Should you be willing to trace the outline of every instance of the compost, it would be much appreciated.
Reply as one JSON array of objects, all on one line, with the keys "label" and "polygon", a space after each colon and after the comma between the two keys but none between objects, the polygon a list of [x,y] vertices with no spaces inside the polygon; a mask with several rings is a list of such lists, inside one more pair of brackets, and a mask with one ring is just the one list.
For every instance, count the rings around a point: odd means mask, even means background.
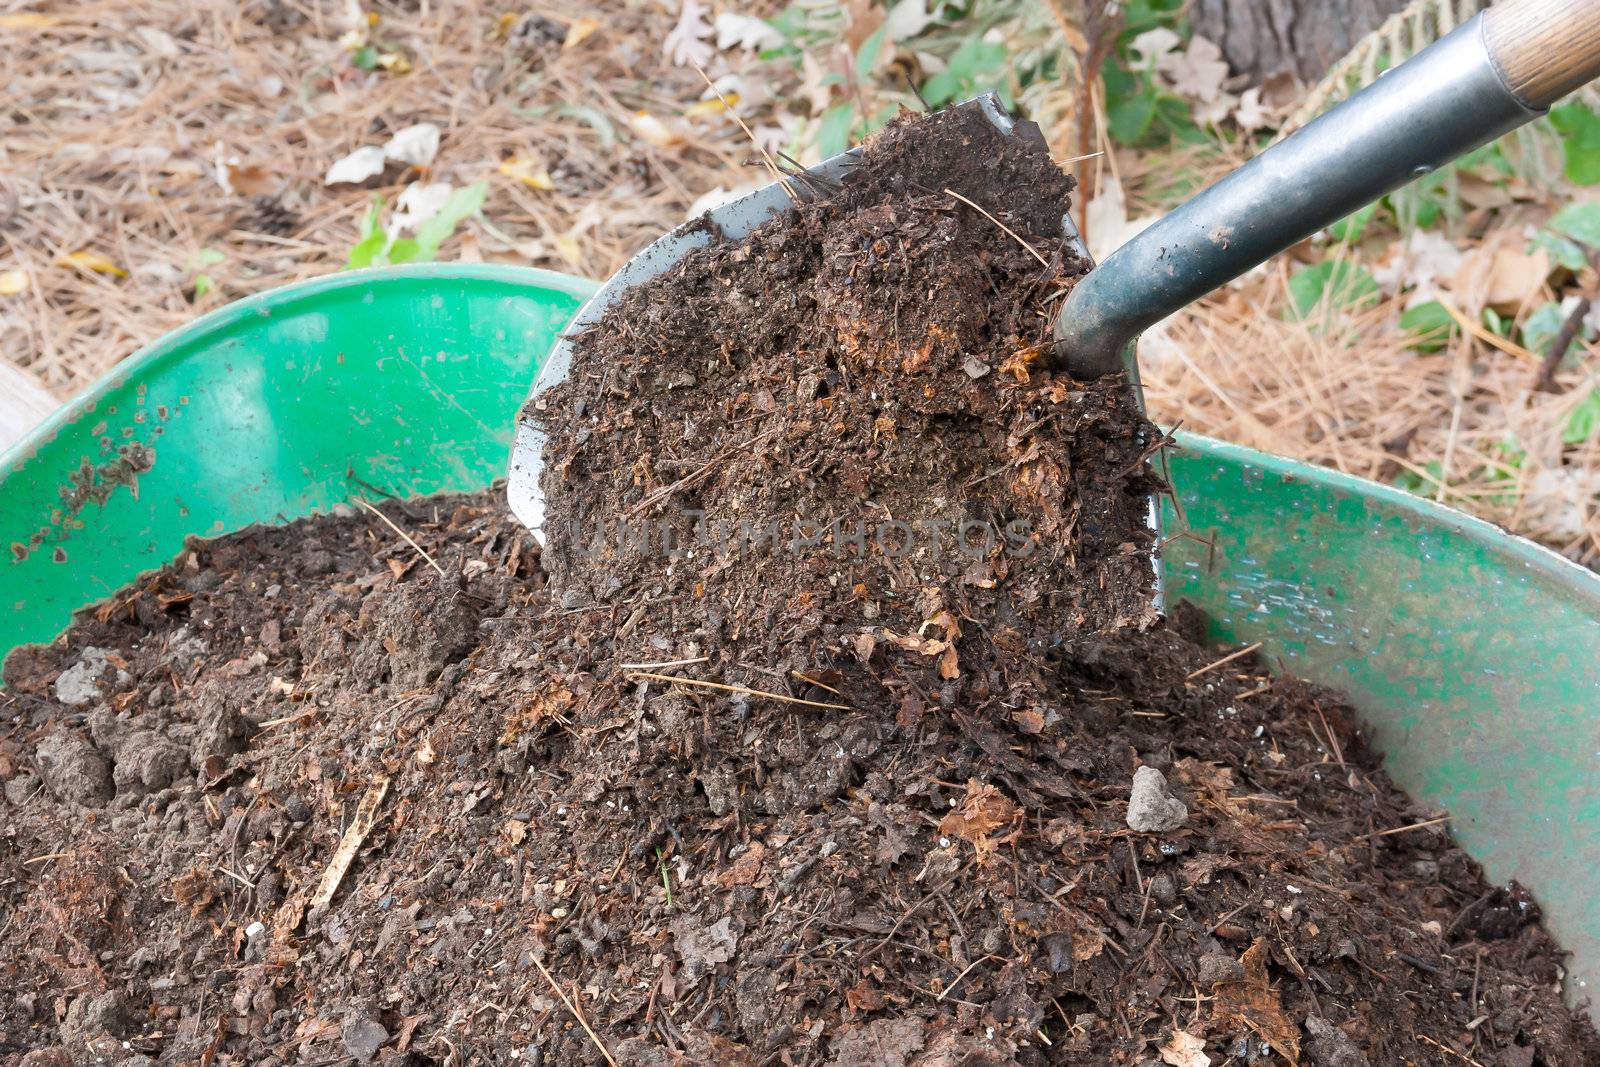
[{"label": "compost", "polygon": [[1153,612],[1146,511],[1163,442],[1119,379],[1083,386],[1050,371],[1049,314],[1083,267],[1060,237],[1070,187],[1031,130],[1004,138],[980,115],[960,110],[896,120],[839,187],[796,181],[797,208],[740,243],[715,239],[578,337],[571,377],[533,407],[548,436],[544,548],[489,494],[399,502],[193,544],[171,565],[84,613],[62,640],[9,657],[0,702],[0,1062],[7,1064],[558,1064],[948,1067],[989,1064],[1456,1064],[1574,1067],[1600,1062],[1600,1039],[1559,995],[1562,956],[1521,887],[1489,885],[1440,820],[1389,782],[1343,698],[1202,642],[1203,618]]}]

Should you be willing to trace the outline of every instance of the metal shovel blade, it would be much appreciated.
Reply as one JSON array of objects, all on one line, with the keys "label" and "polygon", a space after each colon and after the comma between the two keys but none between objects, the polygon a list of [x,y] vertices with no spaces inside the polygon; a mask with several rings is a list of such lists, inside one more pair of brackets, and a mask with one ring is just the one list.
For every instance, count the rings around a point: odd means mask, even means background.
[{"label": "metal shovel blade", "polygon": [[[789,209],[796,199],[808,199],[812,194],[803,181],[784,178],[723,205],[659,238],[620,269],[581,307],[542,365],[519,418],[509,469],[508,497],[512,511],[541,541],[546,511],[539,483],[545,437],[530,417],[530,410],[538,410],[543,393],[568,377],[572,356],[572,337],[598,321],[623,292],[667,271],[691,251],[711,244],[714,232],[731,241],[743,240],[763,223]],[[992,92],[955,106],[980,110],[994,126],[1010,136],[1015,134],[1015,124]],[[855,148],[820,162],[806,172],[832,183],[840,181],[855,163],[861,149]],[[1063,231],[1081,256],[1089,256],[1069,215],[1063,217]]]}]

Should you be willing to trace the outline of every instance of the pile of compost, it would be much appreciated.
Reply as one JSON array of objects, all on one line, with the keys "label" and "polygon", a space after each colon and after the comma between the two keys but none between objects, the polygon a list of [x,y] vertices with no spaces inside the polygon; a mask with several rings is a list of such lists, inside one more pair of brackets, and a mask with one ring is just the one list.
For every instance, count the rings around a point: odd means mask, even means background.
[{"label": "pile of compost", "polygon": [[1029,127],[1005,136],[973,109],[897,119],[840,185],[796,181],[797,208],[740,242],[717,240],[625,298],[576,340],[571,376],[533,406],[548,437],[544,548],[489,494],[401,502],[193,544],[171,565],[82,615],[62,640],[8,658],[0,717],[0,1064],[474,1064],[908,1067],[1037,1064],[1575,1067],[1600,1062],[1600,1038],[1559,996],[1562,956],[1521,887],[1489,885],[1440,820],[1389,782],[1344,699],[1197,639],[1205,620],[1152,611],[1151,459],[1164,444],[1121,380],[1079,384],[1049,369],[1050,315],[1083,266],[1061,237],[1070,186]]}]

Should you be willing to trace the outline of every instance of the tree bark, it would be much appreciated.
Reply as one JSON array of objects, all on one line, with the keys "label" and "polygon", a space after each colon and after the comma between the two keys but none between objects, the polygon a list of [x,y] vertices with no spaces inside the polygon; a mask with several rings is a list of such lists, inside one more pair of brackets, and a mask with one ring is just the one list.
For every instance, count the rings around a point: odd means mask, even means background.
[{"label": "tree bark", "polygon": [[1254,85],[1274,75],[1289,72],[1308,85],[1316,82],[1328,68],[1389,16],[1406,5],[1406,0],[1195,0],[1192,9],[1192,22],[1196,33],[1218,44],[1235,74],[1247,76]]}]

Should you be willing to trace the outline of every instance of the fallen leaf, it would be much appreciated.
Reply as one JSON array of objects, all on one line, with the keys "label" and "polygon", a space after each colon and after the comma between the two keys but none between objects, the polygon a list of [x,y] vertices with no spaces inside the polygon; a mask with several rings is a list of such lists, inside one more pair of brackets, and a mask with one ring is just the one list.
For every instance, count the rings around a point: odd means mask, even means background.
[{"label": "fallen leaf", "polygon": [[856,1014],[882,1010],[886,1003],[885,998],[869,978],[863,977],[855,986],[847,990],[845,994],[848,1009]]},{"label": "fallen leaf", "polygon": [[1175,1029],[1169,1042],[1158,1047],[1163,1062],[1174,1067],[1210,1067],[1211,1059],[1204,1051],[1205,1040],[1180,1029]]},{"label": "fallen leaf", "polygon": [[391,222],[391,234],[417,227],[438,215],[451,196],[454,188],[447,182],[412,182],[402,191],[396,201],[396,211]]},{"label": "fallen leaf", "polygon": [[502,162],[497,169],[498,173],[512,178],[531,188],[543,191],[554,191],[556,186],[547,168],[523,157],[519,156]]},{"label": "fallen leaf", "polygon": [[682,133],[671,128],[659,119],[645,111],[637,111],[630,119],[630,124],[637,135],[648,143],[657,148],[669,148],[683,143],[685,138]]},{"label": "fallen leaf", "polygon": [[1199,35],[1192,37],[1186,49],[1181,52],[1167,52],[1156,60],[1156,69],[1170,80],[1174,91],[1189,99],[1203,103],[1216,101],[1224,94],[1223,85],[1230,75],[1229,66],[1218,45]]},{"label": "fallen leaf", "polygon": [[670,924],[679,957],[689,966],[711,967],[731,960],[736,952],[738,936],[731,928],[731,917],[725,916],[713,924],[701,926],[693,916],[684,916]]},{"label": "fallen leaf", "polygon": [[1464,255],[1460,266],[1448,283],[1451,291],[1467,307],[1490,307],[1511,314],[1535,302],[1540,297],[1551,270],[1548,254],[1541,248],[1529,253],[1507,244],[1474,249]]},{"label": "fallen leaf", "polygon": [[1241,1023],[1257,1034],[1292,1065],[1298,1064],[1299,1050],[1298,1028],[1283,1012],[1277,992],[1271,987],[1265,963],[1265,941],[1257,939],[1239,960],[1245,970],[1243,979],[1218,982],[1213,987],[1213,1010],[1220,1017]]},{"label": "fallen leaf", "polygon": [[991,838],[991,834],[1005,827],[1011,827],[1021,819],[1021,809],[995,786],[970,778],[963,801],[940,821],[940,833],[962,838],[975,846],[980,864],[1001,844],[1005,843],[1015,836],[1015,832],[997,839]]},{"label": "fallen leaf", "polygon": [[58,257],[57,263],[96,273],[107,274],[123,277],[127,276],[127,272],[103,254],[84,250]]},{"label": "fallen leaf", "polygon": [[745,886],[753,884],[759,876],[766,851],[766,847],[761,842],[752,842],[749,846],[728,869],[717,875],[715,881],[723,889],[730,890],[738,886]]},{"label": "fallen leaf", "polygon": [[728,94],[724,93],[701,100],[685,109],[684,114],[686,118],[696,119],[708,117],[726,112],[731,106],[738,103],[738,94]]},{"label": "fallen leaf", "polygon": [[576,47],[602,27],[601,21],[589,16],[583,16],[574,20],[569,26],[562,45],[563,50],[569,50]]},{"label": "fallen leaf", "polygon": [[731,12],[718,13],[713,23],[716,35],[716,45],[719,50],[741,49],[749,51],[758,51],[779,46],[783,41],[782,34],[766,21],[753,15]]},{"label": "fallen leaf", "polygon": [[[928,0],[897,0],[888,10],[884,23],[888,39],[895,42],[905,41],[919,34],[936,19],[936,15],[928,11]],[[1069,44],[1076,44],[1069,40]]]},{"label": "fallen leaf", "polygon": [[432,164],[439,150],[441,138],[440,128],[435,123],[419,123],[404,128],[396,132],[383,147],[382,152],[385,159],[425,168]]},{"label": "fallen leaf", "polygon": [[711,40],[715,32],[706,17],[708,9],[698,0],[680,0],[679,19],[663,41],[663,54],[676,66],[705,66],[715,53]]},{"label": "fallen leaf", "polygon": [[0,30],[37,29],[50,28],[60,23],[61,19],[57,16],[35,13],[14,13],[12,14],[0,14]]},{"label": "fallen leaf", "polygon": [[340,184],[358,184],[382,173],[386,160],[384,148],[373,145],[366,145],[357,149],[333,163],[324,177],[324,186]]},{"label": "fallen leaf", "polygon": [[12,296],[20,294],[28,290],[30,286],[30,278],[26,271],[20,270],[0,271],[0,296]]}]

